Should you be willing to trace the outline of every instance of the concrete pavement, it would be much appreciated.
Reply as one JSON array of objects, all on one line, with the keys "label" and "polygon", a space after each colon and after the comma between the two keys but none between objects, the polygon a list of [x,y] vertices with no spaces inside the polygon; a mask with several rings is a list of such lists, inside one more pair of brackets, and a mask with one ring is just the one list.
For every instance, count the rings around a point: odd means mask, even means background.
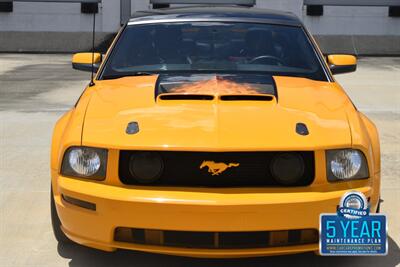
[{"label": "concrete pavement", "polygon": [[400,81],[400,58],[361,58],[357,73],[336,76],[355,104],[375,122],[380,132],[382,155],[382,196],[384,200],[382,211],[388,215],[389,225],[389,255],[385,257],[317,257],[312,254],[248,259],[224,260],[195,259],[157,255],[127,251],[118,251],[114,253],[107,253],[90,249],[76,245],[59,247],[53,237],[50,222],[49,199],[49,151],[52,129],[57,118],[74,104],[88,81],[90,73],[71,70],[70,55],[48,55],[0,54],[0,248],[0,267],[17,266],[75,266],[79,267],[94,266],[249,266],[284,266],[294,264],[301,266],[395,266],[400,264]]}]

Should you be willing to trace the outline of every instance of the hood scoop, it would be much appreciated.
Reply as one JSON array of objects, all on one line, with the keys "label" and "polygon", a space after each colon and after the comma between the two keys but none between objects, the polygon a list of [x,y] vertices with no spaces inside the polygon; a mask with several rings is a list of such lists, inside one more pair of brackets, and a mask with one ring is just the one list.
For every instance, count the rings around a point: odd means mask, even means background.
[{"label": "hood scoop", "polygon": [[249,74],[178,74],[165,74],[159,75],[156,85],[155,96],[155,100],[213,100],[217,98],[222,101],[272,101],[277,96],[276,92],[275,83],[273,77],[269,75]]}]

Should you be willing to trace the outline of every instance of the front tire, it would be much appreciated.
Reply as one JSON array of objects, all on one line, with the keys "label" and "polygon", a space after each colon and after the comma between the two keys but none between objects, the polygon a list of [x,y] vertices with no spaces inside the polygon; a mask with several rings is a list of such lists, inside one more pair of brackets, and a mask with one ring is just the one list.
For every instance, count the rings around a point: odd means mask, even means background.
[{"label": "front tire", "polygon": [[61,229],[61,222],[58,216],[57,211],[55,205],[54,197],[53,192],[51,187],[50,203],[51,211],[51,217],[52,227],[55,238],[58,242],[58,243],[65,244],[72,243],[70,239],[68,239],[68,238]]}]

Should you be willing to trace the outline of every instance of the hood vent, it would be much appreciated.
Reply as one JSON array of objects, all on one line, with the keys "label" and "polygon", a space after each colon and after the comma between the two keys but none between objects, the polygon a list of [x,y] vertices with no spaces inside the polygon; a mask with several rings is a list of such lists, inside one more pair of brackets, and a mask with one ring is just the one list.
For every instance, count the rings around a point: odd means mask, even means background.
[{"label": "hood vent", "polygon": [[272,101],[274,98],[274,96],[270,95],[222,95],[224,96],[220,96],[220,100],[223,101]]},{"label": "hood vent", "polygon": [[207,100],[209,101],[214,99],[214,96],[212,95],[200,94],[161,94],[160,96],[159,94],[159,99],[164,100]]},{"label": "hood vent", "polygon": [[297,123],[296,126],[296,132],[297,134],[305,136],[309,134],[309,132],[307,126],[303,123]]}]

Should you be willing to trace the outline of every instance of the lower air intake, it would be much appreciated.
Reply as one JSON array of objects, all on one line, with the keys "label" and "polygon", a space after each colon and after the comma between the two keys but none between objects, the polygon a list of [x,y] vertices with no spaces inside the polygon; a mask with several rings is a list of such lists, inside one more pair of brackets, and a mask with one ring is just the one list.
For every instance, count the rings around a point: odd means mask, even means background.
[{"label": "lower air intake", "polygon": [[286,231],[265,231],[243,232],[205,232],[183,231],[169,231],[119,227],[115,229],[114,238],[115,241],[135,244],[173,247],[190,248],[219,249],[240,249],[277,247],[301,245],[310,244],[314,244],[318,242],[318,231],[314,229],[288,230]]}]

